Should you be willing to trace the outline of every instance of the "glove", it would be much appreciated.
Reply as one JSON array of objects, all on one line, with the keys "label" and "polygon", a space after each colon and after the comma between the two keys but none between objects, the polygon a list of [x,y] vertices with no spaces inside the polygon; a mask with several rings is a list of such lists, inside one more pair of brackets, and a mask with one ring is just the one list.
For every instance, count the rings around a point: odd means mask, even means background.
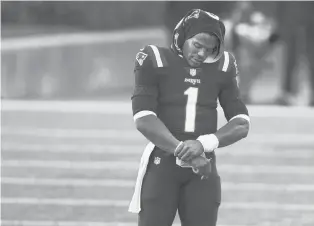
[{"label": "glove", "polygon": [[201,176],[201,179],[207,179],[210,175],[212,173],[211,166],[211,160],[213,159],[209,159],[202,157],[197,157],[192,160],[190,164],[191,164],[194,173],[195,173]]},{"label": "glove", "polygon": [[185,162],[177,158],[176,160],[176,164],[182,167],[187,167],[192,168],[193,172],[201,176],[201,179],[205,179],[208,178],[211,173],[211,160],[213,159],[208,159],[206,158],[204,153],[200,156],[196,157],[189,162]]},{"label": "glove", "polygon": [[[191,166],[192,161],[188,162],[187,162],[180,160],[177,156],[176,160],[176,164],[181,167],[186,168],[193,168],[192,164]],[[195,159],[199,159],[199,157],[206,158],[205,153],[202,153],[201,156],[196,157]],[[195,160],[195,166],[200,166],[201,163],[199,162],[200,160],[199,161]],[[199,165],[196,165],[197,164]]]}]

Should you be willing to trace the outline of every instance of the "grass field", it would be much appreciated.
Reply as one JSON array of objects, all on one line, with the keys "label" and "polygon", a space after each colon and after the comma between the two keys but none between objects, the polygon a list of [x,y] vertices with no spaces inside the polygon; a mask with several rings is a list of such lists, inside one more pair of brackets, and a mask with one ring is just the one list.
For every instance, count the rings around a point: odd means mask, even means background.
[{"label": "grass field", "polygon": [[[135,128],[132,120],[130,103],[125,101],[105,102],[28,102],[2,101],[2,123],[1,202],[2,226],[41,226],[135,226],[137,216],[126,211],[132,194],[142,150],[147,142]],[[251,129],[248,138],[231,147],[217,150],[218,169],[222,179],[223,194],[218,223],[219,226],[314,226],[314,109],[302,107],[294,108],[248,106],[252,116]],[[220,125],[225,122],[220,113]],[[176,218],[175,225],[180,222]]]}]

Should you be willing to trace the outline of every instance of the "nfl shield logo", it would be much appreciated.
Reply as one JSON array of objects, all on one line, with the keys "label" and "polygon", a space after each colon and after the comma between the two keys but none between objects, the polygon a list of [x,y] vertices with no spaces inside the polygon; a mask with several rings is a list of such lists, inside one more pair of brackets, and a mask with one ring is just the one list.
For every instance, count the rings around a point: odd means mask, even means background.
[{"label": "nfl shield logo", "polygon": [[161,157],[155,157],[154,160],[154,164],[156,165],[160,164],[161,159],[159,158]]},{"label": "nfl shield logo", "polygon": [[192,68],[190,70],[190,74],[191,76],[195,76],[196,74],[196,69]]}]

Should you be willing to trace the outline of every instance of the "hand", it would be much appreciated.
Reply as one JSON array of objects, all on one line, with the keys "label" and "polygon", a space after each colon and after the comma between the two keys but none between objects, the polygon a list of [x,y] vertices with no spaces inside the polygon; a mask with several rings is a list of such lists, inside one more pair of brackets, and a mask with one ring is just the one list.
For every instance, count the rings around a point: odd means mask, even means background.
[{"label": "hand", "polygon": [[188,163],[193,167],[193,172],[197,174],[202,176],[202,180],[204,178],[207,178],[211,173],[211,159],[207,159],[206,157],[198,156]]},{"label": "hand", "polygon": [[209,163],[207,162],[210,162],[210,159],[205,158],[207,157],[200,156],[198,156],[196,157],[189,162],[189,166],[190,165],[194,168],[200,168],[205,166]]},{"label": "hand", "polygon": [[194,158],[201,155],[204,151],[203,145],[202,145],[200,141],[196,140],[186,140],[188,141],[184,141],[182,145],[178,148],[176,150],[174,154],[176,156],[181,160],[185,162],[189,162]]}]

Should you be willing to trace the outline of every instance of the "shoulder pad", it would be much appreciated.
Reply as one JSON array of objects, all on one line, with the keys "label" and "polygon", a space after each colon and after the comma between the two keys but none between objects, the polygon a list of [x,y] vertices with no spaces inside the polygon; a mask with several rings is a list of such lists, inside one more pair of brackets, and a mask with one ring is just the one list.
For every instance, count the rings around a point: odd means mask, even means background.
[{"label": "shoulder pad", "polygon": [[159,67],[164,67],[164,58],[165,57],[161,56],[161,52],[157,46],[153,45],[147,45],[139,51],[136,55],[136,60],[139,66],[141,66],[145,64],[145,61],[150,61],[151,64],[154,68]]},{"label": "shoulder pad", "polygon": [[220,67],[222,71],[226,72],[230,72],[235,76],[237,76],[239,73],[237,63],[235,58],[234,55],[229,52],[225,51],[222,57],[221,58]]}]

